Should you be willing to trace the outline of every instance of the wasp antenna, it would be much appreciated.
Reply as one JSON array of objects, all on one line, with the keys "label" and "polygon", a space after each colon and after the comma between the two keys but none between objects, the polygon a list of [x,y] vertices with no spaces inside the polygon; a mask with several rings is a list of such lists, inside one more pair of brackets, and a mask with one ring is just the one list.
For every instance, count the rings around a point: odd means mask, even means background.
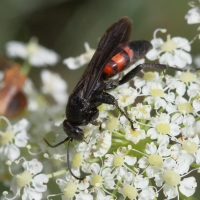
[{"label": "wasp antenna", "polygon": [[71,138],[69,137],[66,138],[66,139],[59,143],[55,145],[51,145],[47,140],[43,138],[44,140],[47,144],[48,145],[53,148],[54,148],[66,142]]},{"label": "wasp antenna", "polygon": [[86,178],[84,177],[85,178],[80,178],[74,175],[71,169],[69,159],[69,152],[71,144],[73,140],[73,138],[70,138],[68,145],[67,154],[67,159],[68,167],[69,171],[73,177],[79,180],[83,180]]}]

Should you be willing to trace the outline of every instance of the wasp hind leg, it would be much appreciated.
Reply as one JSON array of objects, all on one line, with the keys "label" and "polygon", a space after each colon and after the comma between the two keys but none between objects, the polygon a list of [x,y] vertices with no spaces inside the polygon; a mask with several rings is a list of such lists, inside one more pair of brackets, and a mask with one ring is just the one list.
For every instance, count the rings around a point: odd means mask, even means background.
[{"label": "wasp hind leg", "polygon": [[96,98],[94,100],[95,102],[108,104],[113,105],[119,110],[122,115],[124,115],[131,124],[131,126],[132,130],[136,130],[135,129],[133,125],[133,122],[128,116],[119,106],[115,98],[111,95],[105,92],[101,93],[100,95],[96,96]]},{"label": "wasp hind leg", "polygon": [[[163,70],[167,69],[171,69],[177,71],[185,72],[189,70],[187,69],[182,69],[176,68],[166,65],[162,64],[148,63],[144,63],[142,64],[141,64],[137,66],[125,75],[122,79],[117,82],[109,82],[105,83],[105,87],[104,90],[108,90],[115,89],[117,86],[122,85],[129,81],[136,76],[138,72],[142,70],[143,68],[148,67],[150,68]],[[200,68],[195,68],[197,69],[189,69],[190,72],[194,72],[200,70]]]}]

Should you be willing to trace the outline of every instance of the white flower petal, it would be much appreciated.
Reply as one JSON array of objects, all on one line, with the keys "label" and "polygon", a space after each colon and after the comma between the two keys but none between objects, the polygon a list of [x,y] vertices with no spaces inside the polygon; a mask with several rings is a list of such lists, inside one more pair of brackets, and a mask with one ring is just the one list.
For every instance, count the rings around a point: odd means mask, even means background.
[{"label": "white flower petal", "polygon": [[158,48],[165,42],[161,39],[163,38],[156,38],[151,40],[151,44],[153,45],[153,48]]},{"label": "white flower petal", "polygon": [[146,168],[147,167],[149,163],[148,158],[143,156],[143,157],[139,159],[138,164],[139,164],[139,168]]},{"label": "white flower petal", "polygon": [[183,122],[183,118],[182,114],[178,113],[177,113],[173,115],[171,121],[175,122],[173,123],[181,124]]},{"label": "white flower petal", "polygon": [[23,59],[25,59],[27,57],[27,53],[26,48],[24,43],[15,41],[11,41],[7,43],[6,46],[6,54],[7,56],[12,58],[19,57]]},{"label": "white flower petal", "polygon": [[[28,169],[27,169],[30,173],[35,174],[40,173],[42,171],[43,167],[42,163],[40,162],[36,159],[32,159],[31,161],[27,162],[26,162],[28,166]],[[25,163],[24,164],[25,166]]]},{"label": "white flower petal", "polygon": [[200,111],[200,99],[197,100],[196,98],[193,102],[193,106],[195,110]]},{"label": "white flower petal", "polygon": [[18,147],[17,148],[14,144],[10,144],[6,146],[4,150],[4,152],[5,158],[6,156],[9,160],[13,161],[17,159],[20,155],[20,151]]},{"label": "white flower petal", "polygon": [[180,181],[180,186],[179,188],[181,193],[185,195],[187,197],[189,197],[193,195],[196,189],[197,185],[197,183],[194,177],[190,177],[188,178],[184,178],[183,181]]},{"label": "white flower petal", "polygon": [[75,194],[76,200],[93,200],[93,196],[91,194],[87,194],[83,192],[78,193],[80,194]]},{"label": "white flower petal", "polygon": [[137,158],[129,155],[126,155],[125,157],[125,161],[128,165],[132,166],[137,162]]},{"label": "white flower petal", "polygon": [[167,184],[164,184],[163,188],[163,192],[165,196],[169,199],[175,198],[177,196],[177,192],[175,188],[172,186],[166,183]]},{"label": "white flower petal", "polygon": [[94,163],[92,164],[91,164],[90,168],[93,172],[94,174],[98,174],[100,170],[100,167],[98,163]]},{"label": "white flower petal", "polygon": [[146,55],[146,57],[150,60],[154,60],[158,59],[159,54],[163,51],[161,50],[153,49],[149,51]]},{"label": "white flower petal", "polygon": [[172,40],[173,41],[177,44],[177,48],[179,48],[184,49],[184,50],[189,52],[190,50],[191,52],[191,47],[189,42],[186,38],[178,37],[173,37]]},{"label": "white flower petal", "polygon": [[47,185],[43,185],[43,183],[47,183],[49,181],[49,177],[48,179],[47,175],[43,174],[38,174],[40,175],[35,176],[33,180],[32,179],[33,187],[34,185],[36,191],[39,192],[45,192],[47,189]]}]

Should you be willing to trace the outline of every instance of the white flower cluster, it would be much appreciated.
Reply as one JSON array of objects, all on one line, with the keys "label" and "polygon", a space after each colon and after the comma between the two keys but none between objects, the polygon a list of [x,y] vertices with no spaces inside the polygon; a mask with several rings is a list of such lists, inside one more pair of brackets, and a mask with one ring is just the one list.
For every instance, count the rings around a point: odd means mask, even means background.
[{"label": "white flower cluster", "polygon": [[38,44],[38,42],[37,38],[33,37],[29,42],[28,44],[25,44],[21,42],[15,41],[11,41],[6,44],[6,53],[8,57],[13,58],[19,57],[25,60],[27,59],[30,64],[31,65],[36,67],[45,66],[54,66],[59,61],[59,57],[57,53],[52,50],[46,48]]},{"label": "white flower cluster", "polygon": [[[4,191],[2,199],[10,200],[19,198],[23,200],[33,199],[40,200],[45,198],[50,199],[61,194],[62,200],[102,200],[121,199],[152,200],[159,199],[162,191],[166,199],[172,199],[176,197],[179,200],[181,195],[188,197],[194,195],[197,188],[197,182],[200,171],[200,141],[199,137],[200,123],[200,75],[199,71],[184,70],[185,66],[192,64],[191,43],[185,38],[168,36],[166,41],[156,36],[159,31],[165,33],[166,29],[156,29],[151,41],[153,48],[146,56],[150,60],[158,60],[160,64],[176,67],[180,70],[172,76],[162,72],[142,71],[142,76],[135,76],[131,82],[119,86],[110,92],[116,99],[120,108],[134,121],[134,130],[125,116],[120,114],[114,106],[102,104],[98,107],[99,115],[97,121],[101,121],[101,130],[96,126],[90,124],[82,127],[84,134],[84,142],[73,141],[70,148],[70,152],[67,152],[65,143],[55,148],[51,148],[44,143],[43,138],[47,139],[51,145],[57,144],[66,139],[67,135],[62,129],[63,116],[68,97],[67,89],[68,85],[59,74],[46,70],[41,71],[42,86],[40,90],[36,90],[32,81],[27,78],[23,87],[23,91],[27,99],[27,108],[23,119],[14,119],[11,123],[5,116],[0,116],[1,123],[0,138],[0,174],[3,184],[14,193]],[[9,42],[6,46],[6,52],[9,57],[19,57],[29,62],[30,65],[37,66],[55,65],[59,59],[58,54],[39,45],[34,37],[27,45],[17,42]],[[75,58],[71,57],[62,61],[70,69],[76,69],[88,63],[95,52],[85,43],[86,52]],[[185,17],[189,24],[199,23],[200,15],[199,7],[194,6]],[[59,187],[61,193],[57,194],[51,191],[48,183],[50,178],[56,178],[55,185]],[[79,180],[72,176],[66,164],[68,153],[72,173],[78,177],[85,177],[84,180]],[[127,69],[124,74],[140,64],[144,63],[144,58]],[[2,82],[4,76],[2,72],[0,78]],[[7,173],[11,178],[7,179]],[[53,96],[51,100],[48,95]],[[38,157],[33,159],[32,156]]]}]

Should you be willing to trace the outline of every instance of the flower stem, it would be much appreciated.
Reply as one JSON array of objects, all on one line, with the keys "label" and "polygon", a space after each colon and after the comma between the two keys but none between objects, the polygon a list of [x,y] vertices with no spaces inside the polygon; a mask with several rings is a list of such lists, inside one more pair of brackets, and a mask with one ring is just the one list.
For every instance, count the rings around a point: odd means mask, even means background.
[{"label": "flower stem", "polygon": [[67,169],[63,170],[62,170],[49,174],[47,174],[48,179],[49,178],[53,178],[64,174],[69,170]]}]

